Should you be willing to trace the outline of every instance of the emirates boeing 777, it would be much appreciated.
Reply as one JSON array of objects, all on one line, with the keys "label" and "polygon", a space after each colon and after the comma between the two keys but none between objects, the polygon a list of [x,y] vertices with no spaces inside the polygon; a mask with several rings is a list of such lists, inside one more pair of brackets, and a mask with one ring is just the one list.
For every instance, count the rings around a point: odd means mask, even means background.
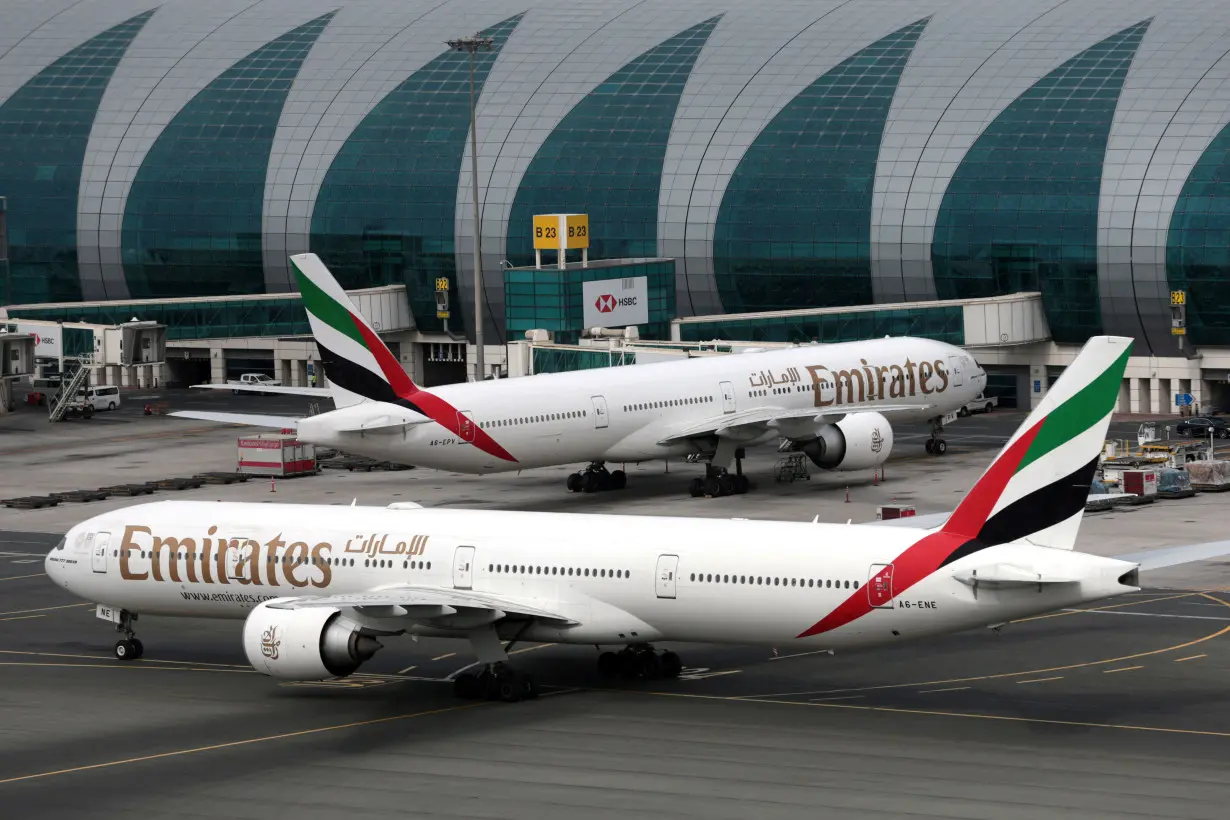
[{"label": "emirates boeing 777", "polygon": [[653,649],[653,642],[672,641],[766,645],[794,652],[878,646],[1003,622],[1136,591],[1139,570],[1230,554],[1230,541],[1110,559],[1072,550],[1129,353],[1129,338],[1093,338],[942,525],[927,528],[778,522],[739,520],[433,509],[402,505],[386,508],[165,501],[104,513],[72,528],[46,559],[47,573],[56,583],[89,601],[124,634],[114,651],[123,660],[143,655],[133,629],[138,616],[190,616],[243,619],[243,648],[254,669],[280,679],[315,680],[350,676],[393,635],[432,636],[468,640],[480,665],[454,680],[459,696],[516,699],[535,694],[535,681],[508,665],[508,650],[518,641],[608,646],[597,659],[602,673],[662,678],[679,675],[679,655]]},{"label": "emirates boeing 777", "polygon": [[590,466],[568,477],[568,488],[575,492],[623,488],[627,474],[604,465],[688,456],[707,460],[706,476],[692,480],[691,495],[712,497],[748,491],[750,485],[740,466],[744,448],[778,439],[783,448],[803,452],[820,468],[843,470],[871,469],[885,463],[893,449],[893,423],[931,422],[933,433],[926,450],[941,456],[948,447],[940,436],[944,423],[985,388],[986,375],[967,351],[939,341],[904,337],[821,345],[668,362],[424,388],[417,386],[315,254],[292,255],[291,259],[330,388],[244,387],[245,391],[332,396],[337,409],[306,418],[186,411],[171,414],[183,417],[295,429],[301,440],[379,459],[457,472],[478,474],[582,462]]}]

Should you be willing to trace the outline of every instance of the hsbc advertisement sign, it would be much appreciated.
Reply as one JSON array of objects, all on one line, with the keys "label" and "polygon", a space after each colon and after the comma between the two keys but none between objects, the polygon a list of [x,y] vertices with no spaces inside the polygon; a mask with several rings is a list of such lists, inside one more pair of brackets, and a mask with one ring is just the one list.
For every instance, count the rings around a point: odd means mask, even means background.
[{"label": "hsbc advertisement sign", "polygon": [[34,354],[36,358],[59,358],[62,354],[62,326],[49,324],[30,324],[19,322],[8,322],[10,326],[14,328],[14,332],[21,334],[29,334],[34,336]]},{"label": "hsbc advertisement sign", "polygon": [[583,282],[584,327],[621,327],[648,324],[649,316],[647,277],[629,278]]}]

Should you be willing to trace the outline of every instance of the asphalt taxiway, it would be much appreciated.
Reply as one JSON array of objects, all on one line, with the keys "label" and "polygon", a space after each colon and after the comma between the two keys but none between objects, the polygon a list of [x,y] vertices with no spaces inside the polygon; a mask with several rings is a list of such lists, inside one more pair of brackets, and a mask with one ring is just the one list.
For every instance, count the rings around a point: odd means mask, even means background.
[{"label": "asphalt taxiway", "polygon": [[138,662],[118,663],[109,656],[114,636],[91,610],[41,576],[41,555],[54,536],[8,533],[0,544],[0,791],[6,817],[459,817],[550,818],[651,816],[712,818],[781,817],[1221,817],[1230,798],[1224,762],[1230,751],[1230,704],[1224,694],[1230,671],[1230,595],[1220,591],[1146,590],[1104,604],[920,643],[834,656],[755,648],[677,645],[687,668],[679,681],[611,685],[597,678],[593,648],[529,644],[513,660],[547,685],[541,700],[510,705],[454,701],[447,678],[471,661],[461,642],[394,638],[358,676],[336,683],[280,684],[250,671],[241,652],[239,622],[151,619],[138,623],[147,654]]}]

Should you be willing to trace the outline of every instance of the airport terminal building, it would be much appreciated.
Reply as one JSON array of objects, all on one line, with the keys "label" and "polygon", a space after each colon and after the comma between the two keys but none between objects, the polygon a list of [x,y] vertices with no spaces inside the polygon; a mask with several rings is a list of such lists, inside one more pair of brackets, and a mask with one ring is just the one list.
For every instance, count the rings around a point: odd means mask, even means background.
[{"label": "airport terminal building", "polygon": [[[445,41],[478,32],[492,40],[473,62],[486,341],[510,342],[564,291],[507,270],[532,265],[531,220],[536,213],[588,213],[591,227],[590,258],[673,264],[673,281],[659,301],[678,317],[728,316],[704,325],[712,335],[781,341],[841,338],[837,322],[740,321],[731,314],[891,305],[883,322],[843,327],[926,333],[948,304],[1037,292],[1046,339],[986,341],[978,359],[1025,385],[1047,381],[1090,334],[1125,334],[1137,340],[1120,410],[1167,412],[1180,392],[1208,405],[1230,406],[1230,5],[1222,0],[1019,0],[1009,3],[966,0],[269,0],[0,0],[0,184],[9,259],[0,299],[13,317],[71,320],[124,314],[167,319],[170,349],[256,360],[303,328],[287,256],[309,250],[320,255],[347,289],[398,289],[402,360],[421,376],[426,361],[464,362],[474,302],[469,57]],[[1185,302],[1179,328],[1170,302],[1177,291]],[[440,311],[440,283],[453,301]]]}]

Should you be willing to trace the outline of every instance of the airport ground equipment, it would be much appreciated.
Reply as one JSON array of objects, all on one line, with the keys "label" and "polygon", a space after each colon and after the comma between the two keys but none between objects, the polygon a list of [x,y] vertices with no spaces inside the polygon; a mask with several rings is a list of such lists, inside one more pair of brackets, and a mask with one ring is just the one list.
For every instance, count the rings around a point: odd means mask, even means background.
[{"label": "airport ground equipment", "polygon": [[238,472],[251,475],[286,477],[317,473],[315,446],[301,441],[294,435],[280,434],[256,434],[238,438]]},{"label": "airport ground equipment", "polygon": [[774,478],[776,482],[781,483],[786,482],[791,483],[801,480],[810,480],[810,475],[807,464],[807,460],[803,453],[792,453],[778,460],[774,468]]}]

